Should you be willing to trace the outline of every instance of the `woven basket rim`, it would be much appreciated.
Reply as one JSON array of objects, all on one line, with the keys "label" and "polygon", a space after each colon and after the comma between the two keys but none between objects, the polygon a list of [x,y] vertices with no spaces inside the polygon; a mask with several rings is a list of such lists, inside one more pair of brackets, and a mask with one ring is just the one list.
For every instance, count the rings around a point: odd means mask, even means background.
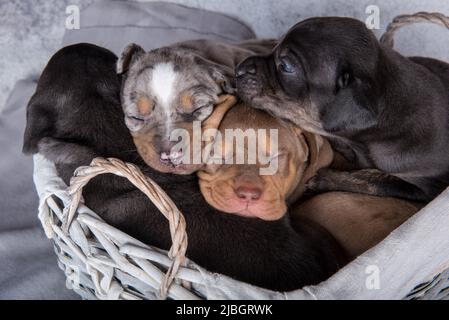
[{"label": "woven basket rim", "polygon": [[[119,243],[120,247],[114,254],[141,259],[138,273],[135,269],[129,272],[128,264],[124,262],[115,269],[121,272],[128,272],[131,277],[138,274],[144,278],[144,282],[149,283],[148,276],[142,268],[143,263],[149,268],[148,263],[164,264],[164,273],[172,261],[168,256],[168,252],[145,244],[140,241],[105,223],[97,214],[81,203],[78,209],[78,213],[72,223],[69,234],[64,234],[60,221],[63,220],[63,213],[61,208],[53,208],[51,195],[55,195],[65,203],[69,203],[69,195],[65,185],[59,177],[57,177],[63,184],[54,190],[42,191],[42,186],[37,186],[41,200],[40,211],[40,218],[48,237],[52,239],[59,247],[64,239],[75,246],[72,252],[78,252],[81,256],[85,256],[84,261],[77,259],[82,266],[93,259],[95,263],[101,263],[95,260],[95,255],[90,256],[83,253],[82,243],[79,238],[84,237],[85,229],[99,225],[99,229],[106,238],[111,238],[114,243]],[[251,299],[315,299],[317,291],[321,291],[325,288],[334,288],[341,279],[336,280],[343,273],[354,273],[354,266],[368,258],[371,250],[375,250],[383,244],[390,242],[389,237],[380,244],[361,256],[354,262],[349,263],[328,279],[315,286],[310,286],[289,292],[276,292],[257,287],[217,274],[209,272],[188,259],[185,266],[180,266],[175,282],[168,290],[168,297],[178,299],[188,299],[207,298],[215,290],[219,291],[219,296],[226,298],[235,294],[238,298]],[[449,260],[445,262],[425,275],[419,275],[414,281],[409,290],[401,296],[404,297],[420,284],[427,281],[449,267]],[[113,295],[101,291],[101,283],[97,283],[95,290],[90,290],[91,297],[106,299],[117,298],[117,294]],[[35,174],[42,174],[42,161],[47,162],[54,167],[52,163],[37,154],[35,160]],[[159,271],[160,276],[157,282],[154,278],[151,283],[154,292],[158,292],[162,281],[163,272]],[[137,298],[122,290],[121,298],[125,299]],[[66,251],[56,253],[61,261],[61,256],[67,255]],[[158,294],[152,298],[162,298]],[[68,272],[65,264],[66,275],[74,270]],[[68,274],[68,282],[72,281]],[[418,292],[412,297],[422,294]],[[180,280],[184,280],[184,287],[182,284]],[[71,237],[77,240],[72,242]],[[185,285],[190,283],[191,287]]]}]

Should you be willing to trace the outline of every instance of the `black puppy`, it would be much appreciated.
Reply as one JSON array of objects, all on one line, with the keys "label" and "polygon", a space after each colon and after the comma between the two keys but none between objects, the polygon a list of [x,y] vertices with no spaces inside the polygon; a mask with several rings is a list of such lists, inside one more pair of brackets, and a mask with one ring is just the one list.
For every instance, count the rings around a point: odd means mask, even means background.
[{"label": "black puppy", "polygon": [[[183,176],[158,173],[146,166],[138,154],[125,124],[119,96],[121,80],[115,73],[116,56],[105,49],[88,44],[79,44],[64,48],[54,55],[41,75],[37,89],[29,103],[27,113],[27,125],[24,140],[24,152],[29,153],[39,152],[56,163],[58,172],[67,184],[76,167],[89,164],[94,157],[115,157],[138,165],[143,172],[155,180],[171,197],[185,215],[189,240],[187,256],[210,271],[219,272],[256,285],[277,290],[290,290],[317,283],[327,278],[342,265],[343,260],[333,238],[318,226],[306,221],[294,230],[287,219],[271,222],[243,218],[218,212],[209,206],[201,196],[196,175]],[[167,250],[171,243],[168,224],[152,203],[125,179],[111,175],[103,175],[95,178],[84,188],[85,204],[103,217],[105,221],[144,242]]]},{"label": "black puppy", "polygon": [[449,186],[449,65],[438,60],[417,57],[406,58],[389,48],[383,47],[361,21],[348,18],[329,17],[308,19],[294,26],[269,56],[250,57],[239,65],[236,72],[239,95],[254,107],[266,110],[278,117],[292,121],[310,131],[327,136],[333,147],[345,157],[356,171],[348,172],[325,169],[308,184],[315,191],[341,190],[366,193],[375,195],[399,197],[411,200],[429,201]]}]

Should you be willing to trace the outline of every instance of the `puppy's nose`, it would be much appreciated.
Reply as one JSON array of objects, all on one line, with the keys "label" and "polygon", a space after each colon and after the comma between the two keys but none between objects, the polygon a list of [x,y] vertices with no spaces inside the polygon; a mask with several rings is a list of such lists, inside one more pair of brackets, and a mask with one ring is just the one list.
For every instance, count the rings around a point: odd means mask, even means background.
[{"label": "puppy's nose", "polygon": [[262,194],[262,190],[256,187],[238,187],[235,191],[236,195],[241,199],[247,201],[255,200],[259,200]]},{"label": "puppy's nose", "polygon": [[238,65],[236,69],[236,77],[241,77],[247,74],[255,75],[256,73],[256,66],[253,59],[252,58],[248,58]]}]

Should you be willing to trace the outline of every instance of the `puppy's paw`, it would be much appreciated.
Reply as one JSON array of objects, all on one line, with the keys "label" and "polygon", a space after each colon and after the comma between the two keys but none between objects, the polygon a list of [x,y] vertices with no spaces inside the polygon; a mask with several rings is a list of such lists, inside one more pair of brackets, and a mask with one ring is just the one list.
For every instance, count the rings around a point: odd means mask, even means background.
[{"label": "puppy's paw", "polygon": [[310,179],[308,181],[305,186],[306,187],[305,192],[306,195],[312,195],[321,193],[329,191],[331,191],[333,183],[332,182],[331,176],[332,171],[327,169],[322,169],[317,172],[317,174]]}]

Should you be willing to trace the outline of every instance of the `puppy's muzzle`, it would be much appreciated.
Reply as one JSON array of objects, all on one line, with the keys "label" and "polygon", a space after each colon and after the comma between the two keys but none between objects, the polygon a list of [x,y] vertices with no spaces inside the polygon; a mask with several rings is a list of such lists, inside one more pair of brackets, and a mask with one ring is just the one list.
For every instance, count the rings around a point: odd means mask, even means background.
[{"label": "puppy's muzzle", "polygon": [[250,102],[251,99],[256,96],[261,92],[263,85],[264,79],[260,77],[264,77],[264,64],[263,64],[265,57],[261,56],[254,56],[248,58],[238,65],[235,72],[237,88],[237,91],[240,97],[245,101]]}]

